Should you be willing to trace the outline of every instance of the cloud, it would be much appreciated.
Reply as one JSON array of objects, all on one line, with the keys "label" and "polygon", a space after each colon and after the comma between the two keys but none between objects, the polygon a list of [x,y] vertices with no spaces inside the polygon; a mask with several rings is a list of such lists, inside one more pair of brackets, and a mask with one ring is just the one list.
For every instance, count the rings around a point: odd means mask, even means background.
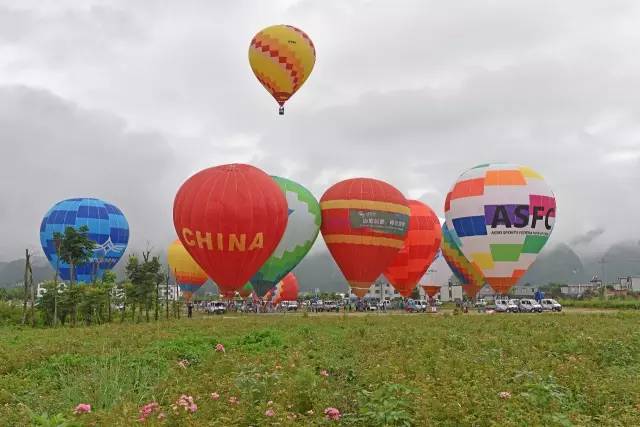
[{"label": "cloud", "polygon": [[582,235],[578,235],[571,240],[571,244],[576,246],[583,245],[587,245],[593,242],[597,238],[602,235],[606,231],[602,228],[596,228],[589,231]]},{"label": "cloud", "polygon": [[[294,1],[217,3],[208,1],[137,3],[124,0],[111,2],[55,2],[44,7],[38,2],[15,0],[0,8],[0,139],[0,197],[8,202],[0,207],[1,258],[12,257],[33,240],[40,215],[56,200],[70,195],[95,194],[119,204],[131,220],[134,240],[160,242],[172,238],[171,209],[173,195],[184,179],[203,167],[236,161],[251,162],[273,174],[289,177],[308,186],[318,198],[335,181],[354,176],[370,176],[386,180],[411,197],[419,197],[442,217],[444,196],[461,171],[480,163],[506,161],[528,164],[544,175],[557,196],[558,218],[551,242],[581,241],[583,231],[605,223],[608,231],[592,243],[602,245],[639,237],[628,225],[630,212],[640,211],[640,199],[633,197],[640,174],[637,164],[640,147],[640,58],[631,54],[640,42],[640,5],[633,1],[516,2],[505,0],[490,3],[417,1]],[[258,29],[279,22],[295,24],[311,35],[319,52],[315,70],[303,88],[288,102],[285,116],[278,117],[275,103],[255,80],[247,64],[248,41]]]}]

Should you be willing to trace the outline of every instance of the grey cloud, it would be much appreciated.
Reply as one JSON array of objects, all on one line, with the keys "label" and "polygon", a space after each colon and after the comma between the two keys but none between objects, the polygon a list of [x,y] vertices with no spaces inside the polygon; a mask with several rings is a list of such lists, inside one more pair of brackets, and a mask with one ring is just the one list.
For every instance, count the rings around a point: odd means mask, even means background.
[{"label": "grey cloud", "polygon": [[604,228],[597,228],[588,231],[584,234],[576,236],[571,240],[571,244],[576,246],[581,245],[588,245],[605,232]]},{"label": "grey cloud", "polygon": [[[30,178],[0,190],[0,197],[12,202],[0,209],[0,233],[11,237],[0,251],[0,258],[34,236],[16,231],[27,229],[51,203],[70,192],[98,192],[124,207],[143,242],[170,238],[172,231],[170,212],[174,192],[184,179],[204,166],[235,161],[251,162],[274,174],[285,175],[306,185],[319,197],[336,180],[360,174],[387,180],[404,192],[418,195],[441,216],[444,196],[460,172],[476,164],[497,161],[525,162],[543,174],[557,195],[559,216],[551,242],[569,242],[597,224],[607,224],[607,232],[593,242],[604,247],[620,240],[638,240],[637,231],[628,228],[629,212],[640,211],[640,202],[631,196],[639,179],[640,60],[632,54],[640,44],[639,5],[633,1],[513,2],[425,2],[345,1],[271,3],[242,1],[231,4],[201,1],[144,3],[112,2],[110,8],[74,7],[46,10],[20,5],[25,26],[18,38],[16,28],[0,30],[0,37],[11,41],[11,52],[0,59],[0,82],[46,88],[45,92],[25,88],[1,90],[2,172],[11,178],[28,170]],[[288,102],[285,117],[277,117],[275,103],[254,79],[246,60],[248,41],[259,28],[278,22],[297,24],[311,35],[319,51],[316,67],[307,84]],[[119,174],[115,180],[100,180],[87,165],[73,171],[59,166],[60,160],[72,156],[83,166],[90,157],[108,158]],[[54,174],[61,184],[39,184]],[[40,26],[26,25],[37,17]],[[97,166],[104,176],[108,168]]]}]

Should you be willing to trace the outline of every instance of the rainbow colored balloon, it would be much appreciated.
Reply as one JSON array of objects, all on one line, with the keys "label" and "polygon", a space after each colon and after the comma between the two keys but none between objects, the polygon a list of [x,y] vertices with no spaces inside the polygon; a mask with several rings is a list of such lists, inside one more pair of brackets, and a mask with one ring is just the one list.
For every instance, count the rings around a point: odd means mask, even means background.
[{"label": "rainbow colored balloon", "polygon": [[476,265],[468,261],[456,243],[459,239],[455,233],[455,230],[447,228],[446,221],[442,226],[442,234],[441,251],[442,255],[455,276],[462,286],[464,291],[471,297],[474,297],[475,295],[484,284],[484,279],[482,273]]},{"label": "rainbow colored balloon", "polygon": [[457,180],[446,198],[445,205],[445,215],[448,228],[455,231],[458,238],[455,242],[467,260],[476,265],[482,273],[486,281],[497,293],[506,294],[526,272],[546,243],[554,227],[556,216],[556,202],[554,194],[541,175],[529,167],[515,164],[497,163],[480,165],[464,172]]}]

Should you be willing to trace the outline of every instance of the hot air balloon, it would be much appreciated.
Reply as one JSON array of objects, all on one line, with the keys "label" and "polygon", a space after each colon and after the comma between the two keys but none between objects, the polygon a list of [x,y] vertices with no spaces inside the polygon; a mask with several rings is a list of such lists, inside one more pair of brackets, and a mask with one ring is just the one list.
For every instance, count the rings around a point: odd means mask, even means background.
[{"label": "hot air balloon", "polygon": [[287,202],[279,187],[271,177],[259,169],[249,165],[232,164],[214,167],[203,170],[190,177],[179,189],[175,199],[173,212],[175,229],[182,243],[194,259],[219,287],[220,291],[236,291],[246,284],[270,256],[282,238],[287,222]]},{"label": "hot air balloon", "polygon": [[445,212],[447,227],[455,230],[458,239],[457,244],[466,258],[480,269],[486,282],[499,294],[506,294],[513,285],[523,276],[547,241],[554,226],[556,215],[556,201],[553,193],[540,174],[529,167],[513,164],[496,163],[480,165],[466,171],[460,176],[447,196],[445,203]]},{"label": "hot air balloon", "polygon": [[409,225],[402,249],[396,254],[394,260],[385,270],[385,275],[389,281],[402,296],[409,297],[418,282],[425,273],[434,259],[439,249],[442,236],[438,218],[430,207],[419,201],[409,199],[408,204],[410,211]]},{"label": "hot air balloon", "polygon": [[322,225],[321,230],[325,241],[332,256],[338,265],[354,293],[360,298],[364,297],[371,285],[391,262],[403,245],[407,231],[410,211],[406,199],[396,188],[382,181],[368,178],[356,178],[339,182],[328,189],[321,198]]},{"label": "hot air balloon", "polygon": [[190,301],[193,293],[197,291],[208,279],[207,275],[193,259],[184,247],[180,240],[176,240],[168,247],[167,254],[167,259],[169,267],[175,276],[175,279],[186,301]]},{"label": "hot air balloon", "polygon": [[270,257],[251,280],[254,289],[258,296],[262,297],[270,289],[274,287],[301,261],[311,248],[318,234],[321,221],[320,207],[314,196],[303,186],[290,180],[278,177],[272,177],[286,196],[288,207],[288,220],[284,234],[280,242]]},{"label": "hot air balloon", "polygon": [[299,291],[299,285],[296,276],[292,273],[288,273],[276,287],[273,295],[274,303],[277,304],[283,301],[293,301],[297,300]]},{"label": "hot air balloon", "polygon": [[288,25],[275,25],[266,28],[257,33],[251,41],[249,49],[249,59],[250,65],[257,79],[274,98],[280,106],[279,115],[284,114],[284,104],[306,81],[314,67],[316,54],[314,45],[308,35],[299,29]]},{"label": "hot air balloon", "polygon": [[463,291],[471,298],[474,298],[484,284],[484,280],[482,273],[476,265],[468,261],[457,245],[456,241],[459,240],[454,229],[448,229],[446,222],[442,226],[442,236],[441,251],[443,256],[451,270],[462,286]]},{"label": "hot air balloon", "polygon": [[58,202],[45,214],[40,227],[40,240],[44,253],[54,269],[58,267],[60,277],[64,280],[71,280],[70,265],[58,260],[56,245],[53,237],[56,232],[63,234],[68,226],[77,229],[84,225],[89,228],[88,238],[94,241],[96,245],[89,262],[75,267],[75,279],[79,282],[89,283],[101,278],[106,270],[112,269],[125,252],[129,237],[129,225],[123,213],[114,205],[95,198],[74,198]]},{"label": "hot air balloon", "polygon": [[251,283],[246,283],[238,292],[241,298],[244,298],[242,299],[249,297],[254,291],[253,287],[252,287]]},{"label": "hot air balloon", "polygon": [[426,285],[421,285],[421,286],[427,295],[431,298],[435,297],[436,294],[441,291],[441,286],[436,284],[424,284]]}]

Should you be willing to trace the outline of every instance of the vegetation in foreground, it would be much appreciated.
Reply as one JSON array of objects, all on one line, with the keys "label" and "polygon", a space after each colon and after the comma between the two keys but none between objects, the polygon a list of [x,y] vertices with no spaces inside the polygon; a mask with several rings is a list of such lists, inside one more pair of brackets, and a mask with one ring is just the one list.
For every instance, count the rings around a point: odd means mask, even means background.
[{"label": "vegetation in foreground", "polygon": [[[640,425],[640,315],[631,311],[605,314],[469,315],[282,315],[209,317],[140,324],[115,324],[87,327],[46,329],[0,327],[0,419],[3,425],[61,425],[66,418],[73,425],[137,425],[142,415],[148,425],[194,426],[199,425],[332,425]],[[73,415],[73,410],[80,403],[91,404],[91,413]],[[335,408],[341,415],[331,412],[325,415],[326,408]]]}]

